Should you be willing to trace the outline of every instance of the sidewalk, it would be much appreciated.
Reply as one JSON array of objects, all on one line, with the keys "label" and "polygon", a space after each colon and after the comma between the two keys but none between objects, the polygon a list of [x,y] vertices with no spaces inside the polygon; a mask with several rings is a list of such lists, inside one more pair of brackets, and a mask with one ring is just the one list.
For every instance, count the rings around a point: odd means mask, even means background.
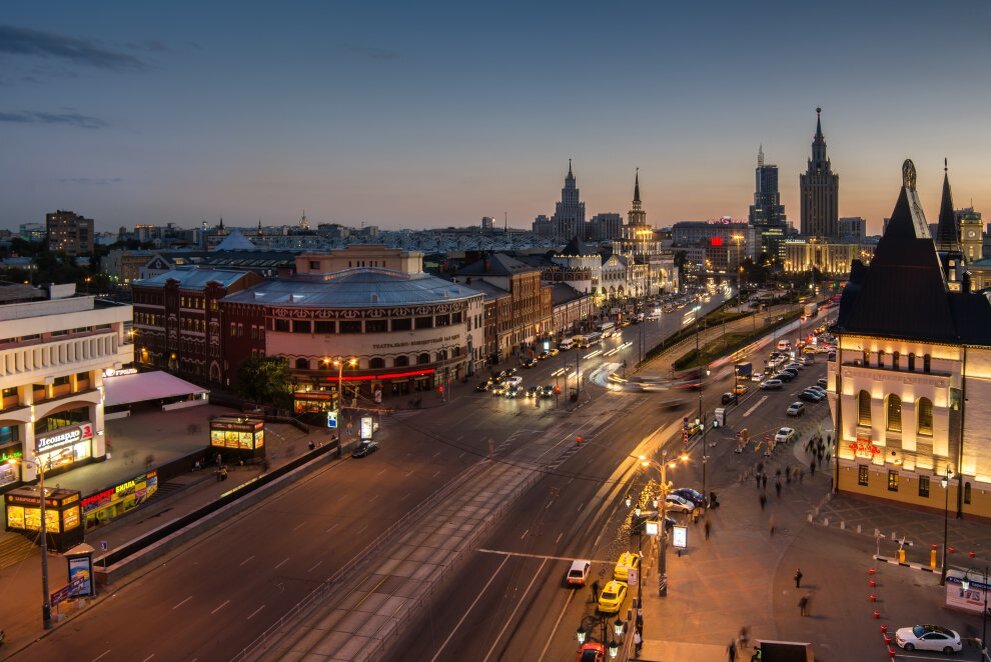
[{"label": "sidewalk", "polygon": [[[96,549],[94,560],[100,556],[100,541],[107,541],[110,552],[170,521],[188,514],[213,501],[222,494],[250,481],[263,473],[258,465],[229,465],[229,480],[218,481],[212,467],[179,475],[159,487],[161,491],[144,505],[106,525],[87,532],[85,542]],[[42,635],[40,549],[21,535],[13,533],[0,534],[0,561],[4,546],[13,546],[24,552],[20,561],[0,568],[0,628],[6,631],[7,643],[0,650],[0,660],[13,655],[18,647],[13,642],[27,642]],[[322,443],[329,437],[328,430],[315,428],[308,434],[288,425],[269,424],[277,434],[265,435],[271,470],[280,467],[308,451],[308,442]],[[67,583],[67,566],[61,554],[49,553],[49,592],[53,592]],[[113,593],[113,584],[98,590],[97,602]],[[76,613],[72,606],[63,605],[63,612],[68,616]],[[175,424],[189,425],[186,419]],[[58,612],[53,606],[53,619]],[[87,608],[95,602],[89,600]]]}]

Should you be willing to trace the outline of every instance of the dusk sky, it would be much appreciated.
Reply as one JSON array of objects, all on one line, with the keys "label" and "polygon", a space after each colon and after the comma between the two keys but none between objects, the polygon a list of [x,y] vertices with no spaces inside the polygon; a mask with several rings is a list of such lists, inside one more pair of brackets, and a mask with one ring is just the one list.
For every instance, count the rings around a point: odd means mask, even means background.
[{"label": "dusk sky", "polygon": [[93,219],[102,232],[137,223],[196,225],[202,220],[238,225],[293,223],[304,209],[312,223],[373,224],[386,229],[474,225],[486,214],[527,229],[536,214],[552,214],[571,157],[588,215],[629,210],[634,169],[640,167],[644,205],[652,226],[723,216],[745,217],[752,199],[757,148],[763,143],[767,161],[778,165],[788,220],[798,226],[798,178],[808,159],[819,105],[830,158],[840,177],[840,216],[866,215],[873,233],[895,204],[903,159],[915,160],[926,215],[935,223],[944,156],[948,157],[956,204],[991,213],[991,5],[985,1],[686,3],[650,2],[366,2],[317,2],[167,3],[7,3],[0,21],[0,201],[0,227],[43,221],[45,212],[68,208]]}]

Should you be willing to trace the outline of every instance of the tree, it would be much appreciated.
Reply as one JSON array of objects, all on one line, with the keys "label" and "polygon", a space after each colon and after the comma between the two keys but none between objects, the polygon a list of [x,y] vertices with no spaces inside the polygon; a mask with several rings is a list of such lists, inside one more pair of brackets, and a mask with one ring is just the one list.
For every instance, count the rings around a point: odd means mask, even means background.
[{"label": "tree", "polygon": [[286,409],[291,405],[291,394],[292,390],[291,375],[288,360],[283,357],[262,357],[245,359],[238,368],[237,388],[239,395],[247,399],[260,404],[271,405],[277,408]]}]

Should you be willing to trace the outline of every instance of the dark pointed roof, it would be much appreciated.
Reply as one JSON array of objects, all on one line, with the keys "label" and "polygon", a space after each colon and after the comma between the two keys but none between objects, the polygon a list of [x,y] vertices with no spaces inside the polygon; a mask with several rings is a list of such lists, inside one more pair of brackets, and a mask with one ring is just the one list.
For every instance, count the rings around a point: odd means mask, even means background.
[{"label": "dark pointed roof", "polygon": [[569,158],[569,168],[567,177],[569,178],[573,178],[572,165],[572,159]]},{"label": "dark pointed roof", "polygon": [[959,228],[956,216],[954,213],[951,190],[949,182],[946,162],[944,159],[944,181],[936,237],[936,246],[938,251],[955,252],[960,252],[959,237]]},{"label": "dark pointed roof", "polygon": [[596,251],[590,248],[575,235],[564,247],[559,253],[559,255],[568,256],[590,256],[597,255]]},{"label": "dark pointed roof", "polygon": [[821,107],[816,107],[817,117],[817,127],[815,137],[815,141],[819,142],[824,141],[824,137],[822,132],[821,123]]},{"label": "dark pointed roof", "polygon": [[474,276],[509,276],[519,273],[538,271],[540,270],[502,253],[496,253],[467,265],[455,273],[459,275]]},{"label": "dark pointed roof", "polygon": [[634,195],[633,202],[641,202],[639,184],[639,168],[636,169]]}]

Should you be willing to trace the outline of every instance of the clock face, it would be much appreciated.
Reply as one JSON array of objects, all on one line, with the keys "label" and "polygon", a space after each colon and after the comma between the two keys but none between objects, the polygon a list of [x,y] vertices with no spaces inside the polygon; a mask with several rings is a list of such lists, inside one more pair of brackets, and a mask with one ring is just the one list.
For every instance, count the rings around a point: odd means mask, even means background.
[{"label": "clock face", "polygon": [[975,237],[975,231],[971,230],[970,229],[967,236],[972,239]]}]

